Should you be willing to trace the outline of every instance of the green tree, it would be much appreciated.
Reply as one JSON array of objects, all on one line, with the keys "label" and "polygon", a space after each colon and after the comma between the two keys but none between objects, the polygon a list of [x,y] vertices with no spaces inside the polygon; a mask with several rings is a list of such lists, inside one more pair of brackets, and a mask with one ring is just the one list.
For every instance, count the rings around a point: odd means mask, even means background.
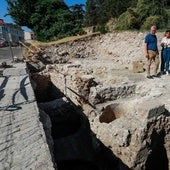
[{"label": "green tree", "polygon": [[130,8],[130,5],[134,5],[135,4],[135,0],[128,0],[130,1],[124,0],[91,0],[87,0],[86,5],[85,21],[85,25],[88,26],[97,25],[101,25],[107,23],[107,21],[111,18],[118,18],[122,13],[126,11],[129,6]]},{"label": "green tree", "polygon": [[109,18],[113,17],[114,18],[118,18],[121,14],[127,10],[127,7],[129,7],[127,1],[128,0],[120,0],[122,1],[118,0],[105,0],[102,4],[103,8],[106,12]]},{"label": "green tree", "polygon": [[148,17],[150,16],[157,15],[164,15],[164,11],[163,6],[160,2],[159,0],[149,0],[151,1],[145,0],[138,0],[136,11],[137,12],[139,17],[138,18],[139,21],[142,22]]},{"label": "green tree", "polygon": [[97,14],[98,14],[97,12],[99,7],[98,4],[97,0],[87,0],[86,3],[86,9],[85,16],[84,25],[86,26],[90,26],[97,25],[97,21],[96,21],[98,17]]},{"label": "green tree", "polygon": [[35,6],[36,0],[32,0],[30,4],[30,0],[6,0],[6,1],[8,5],[7,10],[8,8],[8,14],[5,15],[10,15],[13,19],[16,24],[22,26],[27,26],[27,27],[32,29],[33,27],[33,25],[30,20],[32,13],[33,12],[35,11]]},{"label": "green tree", "polygon": [[[149,27],[151,26],[149,25],[155,24],[159,27],[157,28],[162,28],[166,26],[168,18],[168,15],[162,2],[162,0],[150,0],[152,1],[144,0],[138,0],[137,3],[136,7],[132,8],[130,8],[124,13],[120,16],[116,25],[116,29],[141,29],[139,28],[145,29]],[[129,10],[130,9],[132,10]]]},{"label": "green tree", "polygon": [[6,0],[8,4],[8,11],[9,13],[17,24],[21,26],[26,26],[33,30],[34,31],[36,35],[38,40],[45,41],[51,40],[55,37],[61,38],[67,36],[71,35],[75,35],[79,28],[75,28],[77,27],[74,20],[74,16],[73,12],[69,10],[68,6],[65,4],[63,0],[32,0],[30,4],[30,0]]},{"label": "green tree", "polygon": [[[72,23],[71,18],[72,20],[72,15],[68,8],[64,2],[60,0],[37,0],[36,4],[35,5],[35,10],[31,17],[31,21],[33,24],[34,25],[33,30],[36,34],[37,38],[42,41],[44,41],[52,39],[54,37],[64,37],[64,34],[69,35],[71,35],[71,31],[69,30],[72,30],[74,26]],[[70,29],[69,27],[70,25]]]},{"label": "green tree", "polygon": [[72,12],[74,15],[75,20],[82,21],[84,18],[85,10],[83,8],[86,6],[82,4],[76,4],[74,5],[70,7],[69,7]]},{"label": "green tree", "polygon": [[139,29],[140,25],[139,27],[139,23],[137,17],[138,16],[137,13],[136,13],[134,8],[128,8],[128,10],[122,14],[121,14],[115,27],[115,29],[121,30],[134,29]]},{"label": "green tree", "polygon": [[73,15],[73,19],[74,25],[77,27],[74,29],[78,30],[74,32],[80,33],[82,30],[84,18],[85,12],[84,7],[86,6],[83,4],[76,4],[74,5],[69,7],[69,8]]}]

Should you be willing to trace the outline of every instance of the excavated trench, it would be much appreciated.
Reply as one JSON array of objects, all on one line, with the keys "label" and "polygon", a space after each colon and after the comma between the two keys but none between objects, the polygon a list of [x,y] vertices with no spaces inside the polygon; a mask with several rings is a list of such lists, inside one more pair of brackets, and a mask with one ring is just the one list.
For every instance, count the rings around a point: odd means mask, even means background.
[{"label": "excavated trench", "polygon": [[[49,128],[44,127],[48,144],[52,155],[54,164],[57,164],[56,169],[61,170],[103,170],[130,170],[122,161],[113,154],[113,152],[100,141],[98,140],[91,130],[88,119],[84,113],[81,107],[74,104],[70,99],[66,98],[62,92],[56,87],[52,83],[49,76],[40,75],[36,73],[31,74],[32,85],[34,88],[35,93],[38,104],[40,110],[44,112],[49,119],[51,124]],[[147,160],[145,165],[147,170],[161,170],[168,170],[168,160],[165,148],[164,147],[164,139],[165,135],[163,131],[159,134],[153,131],[150,147],[152,151]],[[107,106],[99,118],[99,121],[107,123],[111,122],[125,114],[118,103],[116,103]],[[41,121],[42,114],[40,114],[40,119]],[[42,121],[43,125],[48,123],[45,123]]]},{"label": "excavated trench", "polygon": [[[50,76],[44,76],[37,73],[32,73],[31,76],[32,84],[41,114],[40,115],[40,120],[43,124],[47,140],[53,159],[54,165],[57,164],[56,169],[61,170],[98,170],[130,170],[127,166],[123,164],[123,162],[113,154],[111,150],[105,146],[102,142],[98,140],[92,131],[91,131],[88,119],[83,112],[81,107],[74,104],[70,99],[66,98],[62,92],[54,86],[50,80]],[[43,120],[45,116],[46,120],[48,116],[50,121]],[[48,124],[52,123],[47,128]]]},{"label": "excavated trench", "polygon": [[151,147],[152,151],[148,158],[146,162],[146,170],[152,170],[150,169],[157,170],[166,170],[170,169],[168,167],[168,160],[166,150],[164,146],[165,131],[161,131],[159,134],[155,131],[157,130],[153,130],[153,132],[151,136]]},{"label": "excavated trench", "polygon": [[[120,64],[122,60],[117,55],[117,51],[108,51],[108,57],[115,57],[111,61],[108,66],[104,63],[98,67],[95,56],[99,56],[92,47],[91,51],[91,38],[84,41],[78,41],[64,44],[60,46],[52,46],[45,51],[45,55],[40,54],[30,55],[31,60],[27,64],[30,71],[33,89],[34,89],[40,112],[40,121],[42,122],[54,164],[57,164],[56,169],[63,170],[92,170],[130,170],[118,157],[120,157],[131,168],[137,170],[141,169],[150,170],[168,170],[168,158],[167,154],[169,150],[167,142],[167,132],[159,131],[159,126],[161,130],[166,123],[159,119],[159,124],[155,129],[158,131],[153,131],[154,126],[145,133],[145,128],[140,131],[145,125],[138,128],[138,115],[132,122],[122,118],[127,116],[127,110],[126,106],[122,107],[122,102],[119,103],[119,98],[123,98],[129,100],[125,97],[136,95],[136,82],[140,82],[145,80],[145,76],[138,74],[133,74],[124,70],[124,64]],[[72,93],[68,89],[66,94],[71,94],[69,99],[62,93],[67,85],[74,88],[72,85],[72,80],[75,80],[73,75],[78,75],[82,78],[78,85],[78,94],[88,97],[88,85],[84,79],[89,79],[89,76],[82,77],[85,72],[96,76],[105,86],[97,86],[91,95],[90,102],[94,105],[99,103],[100,115],[96,115],[95,109],[88,119],[83,112],[84,107],[78,106],[72,101]],[[67,62],[67,58],[71,56],[75,59],[76,54],[83,56],[90,57],[95,60],[85,63],[88,67],[79,68],[83,62],[77,60],[71,64]],[[137,123],[136,130],[127,128],[123,129],[123,123]],[[107,146],[107,147],[97,138],[90,128],[89,122],[100,128],[91,126],[99,137]],[[144,148],[140,143],[142,135],[147,136],[148,132],[148,141],[144,139]],[[118,66],[122,65],[123,67],[119,68],[119,75],[116,68],[110,67],[113,61]],[[116,126],[117,130],[109,128],[113,121]],[[104,41],[97,39],[101,48]],[[114,143],[114,135],[120,136],[121,141],[115,137],[115,146]],[[127,146],[123,145],[126,138],[128,139]],[[109,136],[106,135],[112,130],[115,132]],[[106,57],[99,63],[106,61]],[[102,105],[105,100],[107,105]],[[115,37],[111,41],[115,43],[119,41],[113,41]],[[128,56],[126,50],[124,56]],[[54,76],[48,76],[44,74],[50,74]],[[145,91],[140,95],[146,95]],[[133,134],[134,131],[140,134]],[[134,135],[134,138],[127,138]],[[65,53],[69,50],[69,55]],[[140,135],[141,131],[145,134]],[[85,101],[86,98],[80,98]],[[116,52],[116,56],[112,55]],[[81,106],[82,101],[79,100]],[[125,120],[122,124],[121,120]],[[61,67],[56,64],[61,64]],[[106,77],[109,79],[106,82]],[[113,147],[115,150],[113,154]],[[105,51],[105,45],[103,51]],[[106,56],[102,53],[101,55]],[[117,158],[114,153],[118,156]],[[90,50],[89,52],[85,50]]]},{"label": "excavated trench", "polygon": [[[35,73],[31,73],[31,78],[32,84],[41,114],[40,115],[40,121],[42,121],[47,140],[51,153],[55,167],[59,170],[102,170],[131,170],[119,158],[115,156],[109,147],[106,147],[93,133],[90,128],[89,121],[85,114],[83,113],[83,109],[79,106],[76,105],[59,90],[52,82],[50,76],[37,73],[33,72]],[[164,141],[165,135],[163,131],[158,134],[154,130],[151,139],[151,143],[149,147],[152,152],[149,155],[145,164],[145,170],[168,170],[168,160],[166,150],[164,146]],[[115,103],[107,106],[102,112],[99,118],[99,123],[109,123],[124,116],[126,114],[124,109],[122,109],[121,104]],[[43,117],[48,117],[49,121],[43,120]],[[143,155],[137,155],[137,157],[141,157]]]}]

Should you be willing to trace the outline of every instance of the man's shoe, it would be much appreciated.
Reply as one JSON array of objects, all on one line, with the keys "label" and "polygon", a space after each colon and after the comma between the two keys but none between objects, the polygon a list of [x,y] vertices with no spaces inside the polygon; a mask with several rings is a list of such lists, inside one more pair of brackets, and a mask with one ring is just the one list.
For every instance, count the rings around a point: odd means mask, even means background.
[{"label": "man's shoe", "polygon": [[163,71],[160,72],[156,75],[160,77],[164,74]]},{"label": "man's shoe", "polygon": [[147,76],[148,79],[153,79],[153,77],[151,76]]},{"label": "man's shoe", "polygon": [[164,75],[165,73],[166,72],[162,71],[161,70],[160,75]]},{"label": "man's shoe", "polygon": [[159,74],[155,75],[152,76],[155,78],[161,78],[161,75]]},{"label": "man's shoe", "polygon": [[166,71],[166,75],[169,75],[169,73],[170,72]]}]

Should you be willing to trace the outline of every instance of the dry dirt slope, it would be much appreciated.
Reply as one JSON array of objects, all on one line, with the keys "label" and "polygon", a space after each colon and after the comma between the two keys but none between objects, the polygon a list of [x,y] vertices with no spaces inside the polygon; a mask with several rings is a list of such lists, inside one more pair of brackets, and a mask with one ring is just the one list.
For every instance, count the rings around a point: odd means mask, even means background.
[{"label": "dry dirt slope", "polygon": [[[116,82],[113,79],[114,76],[118,76],[120,74],[125,76],[124,81],[126,81],[127,77],[131,80],[137,81],[140,80],[145,81],[145,71],[141,74],[132,74],[133,70],[132,65],[133,61],[139,61],[143,64],[144,70],[146,61],[144,54],[144,38],[147,33],[137,32],[131,32],[127,31],[125,32],[118,32],[108,33],[104,35],[98,36],[84,40],[75,42],[71,45],[66,46],[63,50],[68,52],[69,55],[71,53],[70,48],[74,48],[78,50],[78,54],[79,53],[83,51],[84,51],[83,57],[75,58],[76,55],[72,55],[71,62],[79,63],[86,71],[92,70],[93,74],[97,74],[96,79],[101,79],[98,81],[111,82]],[[158,41],[158,46],[160,53],[161,51],[160,42],[163,36],[164,32],[157,33]],[[117,77],[117,81],[119,81],[119,78]],[[81,51],[79,52],[79,48]],[[122,81],[121,77],[120,81]]]},{"label": "dry dirt slope", "polygon": [[[130,68],[131,66],[132,61],[139,60],[145,61],[144,54],[144,47],[143,49],[144,42],[144,38],[147,33],[135,32],[130,32],[126,31],[128,32],[109,33],[101,36],[91,41],[91,48],[96,52],[95,57],[96,61],[91,63],[91,64],[96,65],[98,65],[98,63],[103,66],[108,64],[116,69],[119,69]],[[163,36],[163,35],[162,31],[161,33],[157,33],[159,50],[161,50],[160,46],[160,42]]]}]

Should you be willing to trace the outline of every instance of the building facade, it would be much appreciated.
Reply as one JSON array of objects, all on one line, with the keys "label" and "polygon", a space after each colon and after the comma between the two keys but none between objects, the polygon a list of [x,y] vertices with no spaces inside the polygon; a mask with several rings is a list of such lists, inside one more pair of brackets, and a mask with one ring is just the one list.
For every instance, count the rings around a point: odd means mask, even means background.
[{"label": "building facade", "polygon": [[4,39],[9,42],[14,43],[19,43],[17,42],[22,41],[23,43],[24,39],[24,32],[21,28],[21,27],[18,26],[10,23],[6,23],[2,20],[4,19],[0,19],[0,39]]},{"label": "building facade", "polygon": [[36,39],[34,32],[30,32],[26,31],[24,32],[25,36],[24,37],[25,41],[30,42],[31,42]]}]

